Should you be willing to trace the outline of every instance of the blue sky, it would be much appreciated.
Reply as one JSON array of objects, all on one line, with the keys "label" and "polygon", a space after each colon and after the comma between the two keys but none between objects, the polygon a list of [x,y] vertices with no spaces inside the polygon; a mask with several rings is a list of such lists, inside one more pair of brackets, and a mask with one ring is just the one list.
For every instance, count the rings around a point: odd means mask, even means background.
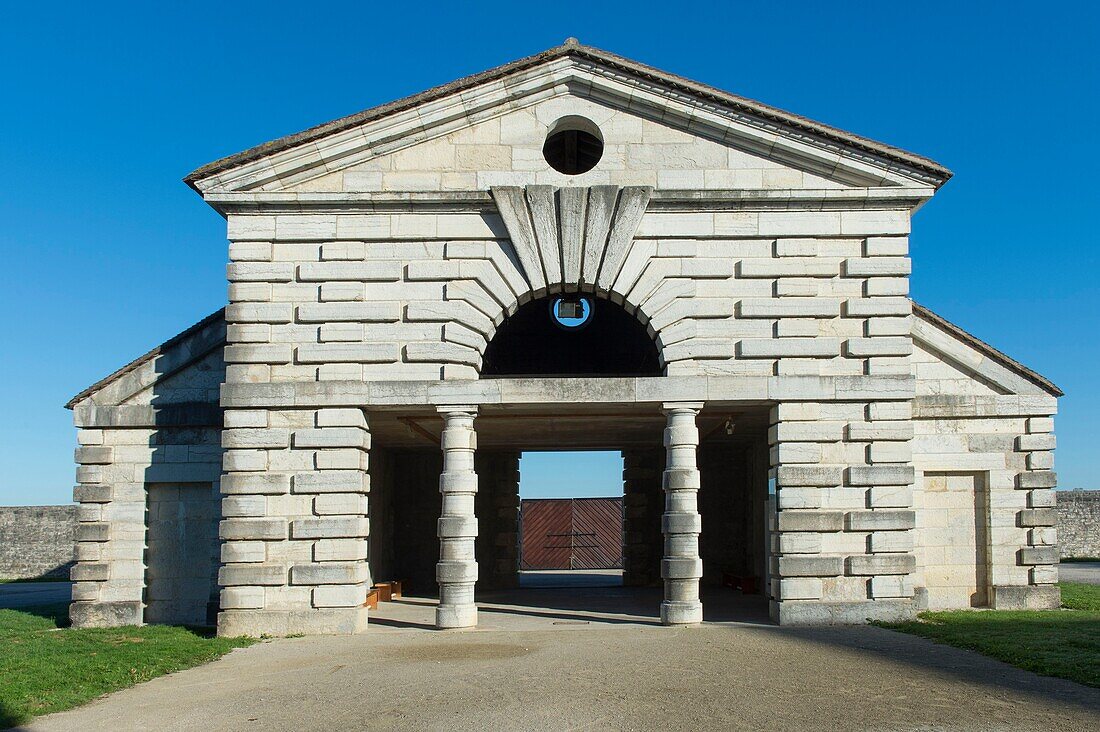
[{"label": "blue sky", "polygon": [[[0,27],[0,251],[3,263],[0,376],[0,504],[64,503],[72,498],[74,429],[62,403],[82,388],[219,307],[225,299],[225,222],[179,181],[188,171],[224,155],[550,47],[573,34],[586,43],[934,158],[957,175],[915,218],[912,238],[914,298],[1053,379],[1067,392],[1057,423],[1061,487],[1097,487],[1100,338],[1096,179],[1100,76],[1095,45],[1100,16],[1092,4],[934,3],[781,3],[736,2],[693,6],[562,2],[546,4],[368,3],[314,5],[242,2],[8,4]],[[590,457],[553,468],[557,485],[578,485],[593,475],[615,475],[619,464]],[[551,471],[527,461],[525,471]]]}]

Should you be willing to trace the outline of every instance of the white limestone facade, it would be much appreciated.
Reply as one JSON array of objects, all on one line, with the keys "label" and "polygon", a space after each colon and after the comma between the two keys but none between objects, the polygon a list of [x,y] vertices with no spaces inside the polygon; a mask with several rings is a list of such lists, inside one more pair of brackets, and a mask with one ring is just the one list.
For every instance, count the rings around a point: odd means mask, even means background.
[{"label": "white limestone facade", "polygon": [[[218,161],[189,175],[187,182],[228,220],[228,291],[225,309],[72,400],[79,436],[76,500],[81,504],[72,616],[78,626],[148,621],[148,567],[150,485],[201,484],[220,495],[219,547],[210,606],[222,634],[352,633],[367,630],[373,532],[392,532],[391,515],[374,507],[372,479],[401,483],[372,459],[413,432],[437,438],[439,627],[476,624],[476,588],[488,571],[475,549],[481,424],[493,449],[520,450],[533,420],[560,424],[560,446],[615,445],[613,416],[659,425],[651,449],[665,449],[663,545],[652,550],[667,592],[660,616],[669,624],[700,622],[708,514],[700,509],[698,450],[725,434],[717,425],[745,425],[767,463],[744,500],[766,542],[752,557],[776,623],[847,623],[908,617],[924,607],[1057,607],[1052,418],[1060,392],[1048,381],[909,300],[911,216],[951,175],[937,163],[570,42],[556,49]],[[623,312],[657,353],[656,372],[621,373],[500,373],[486,363],[524,307],[563,295],[590,298],[602,312]],[[560,129],[590,131],[603,147],[593,167],[574,176],[553,169],[543,149]],[[579,414],[611,421],[604,434],[568,421]],[[195,599],[173,598],[195,614]]]}]

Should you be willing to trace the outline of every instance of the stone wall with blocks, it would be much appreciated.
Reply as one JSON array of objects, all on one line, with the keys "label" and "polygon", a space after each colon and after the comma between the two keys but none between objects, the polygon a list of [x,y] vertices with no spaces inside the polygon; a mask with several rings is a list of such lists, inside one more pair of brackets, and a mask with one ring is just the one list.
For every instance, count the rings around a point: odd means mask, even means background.
[{"label": "stone wall with blocks", "polygon": [[1061,558],[1100,558],[1100,491],[1096,490],[1081,491],[1080,490],[1057,492],[1057,524],[1060,553]]},{"label": "stone wall with blocks", "polygon": [[[580,289],[617,302],[643,322],[657,342],[668,375],[713,374],[752,375],[789,374],[832,375],[909,373],[908,213],[903,211],[692,214],[649,212],[629,220],[609,213],[602,256],[587,273],[588,261],[575,252],[571,267],[566,224],[548,234],[559,248],[549,265],[538,258],[538,230],[516,216],[474,211],[458,214],[231,216],[227,361],[230,382],[243,383],[313,380],[387,380],[477,378],[485,349],[500,324],[524,302],[548,292]],[[554,223],[564,215],[552,190],[513,189],[520,203],[498,196],[504,209],[525,203]],[[595,203],[599,189],[580,189],[578,216]],[[593,241],[580,235],[575,247],[591,254]],[[612,195],[626,198],[631,188]]]},{"label": "stone wall with blocks", "polygon": [[222,588],[218,628],[221,635],[284,635],[296,633],[354,633],[366,624],[365,598],[371,582],[367,556],[370,434],[363,409],[303,409],[299,410],[226,410],[222,443],[225,450],[222,481],[221,566],[218,580]]},{"label": "stone wall with blocks", "polygon": [[918,605],[932,608],[986,606],[1001,608],[1057,608],[1060,604],[1056,565],[1058,558],[1056,526],[1053,417],[1057,409],[1057,390],[1012,367],[1012,362],[992,359],[979,342],[961,338],[957,328],[924,310],[914,322],[914,339],[921,344],[913,356],[917,395],[913,402],[914,454],[918,539],[924,542],[914,580],[919,584]]},{"label": "stone wall with blocks", "polygon": [[[144,623],[148,562],[146,557],[150,484],[185,484],[215,491],[221,476],[220,425],[177,427],[142,426],[136,419],[131,427],[106,426],[108,406],[96,409],[101,422],[88,421],[78,430],[77,471],[74,499],[79,505],[77,516],[75,560],[70,576],[74,582],[71,616],[75,626],[127,625]],[[189,588],[191,595],[177,599],[201,604],[204,623],[211,582],[207,580],[204,590],[197,584]],[[176,413],[169,408],[156,411],[157,418],[172,422]],[[115,416],[138,416],[126,410],[113,412]],[[163,547],[166,552],[177,548]]]},{"label": "stone wall with blocks", "polygon": [[[186,616],[189,622],[205,623],[217,564],[207,556],[207,576],[155,587],[150,598],[148,583],[173,560],[160,554],[182,549],[149,540],[150,521],[157,526],[160,506],[150,504],[149,486],[171,485],[190,493],[217,494],[222,468],[222,412],[216,401],[225,376],[223,356],[226,323],[218,311],[74,398],[70,403],[77,428],[75,501],[78,505],[71,614],[75,627],[143,624],[147,601],[160,602],[168,617]],[[197,533],[207,534],[209,525],[217,523],[221,511],[216,501],[195,527]],[[199,540],[199,553],[209,554],[210,545]]]},{"label": "stone wall with blocks", "polygon": [[[1003,608],[1057,607],[1061,600],[1056,584],[1058,558],[1053,463],[1055,398],[1047,396],[936,396],[919,397],[914,401],[915,455],[919,536],[928,544],[917,576],[928,581],[920,602],[932,608],[984,605]],[[955,546],[956,556],[947,545],[959,539],[959,532],[973,533],[977,525],[978,554],[989,567],[976,576],[982,583],[969,598],[951,594],[950,587],[959,583],[945,574],[947,567],[961,565],[968,551],[974,560],[973,549]],[[973,485],[970,498],[963,494],[950,499],[960,482]],[[944,533],[956,535],[951,540]]]},{"label": "stone wall with blocks", "polygon": [[863,622],[866,618],[885,620],[911,616],[913,609],[914,543],[912,424],[911,400],[900,392],[894,401],[792,402],[780,404],[772,409],[770,433],[772,472],[776,493],[776,508],[771,527],[771,559],[772,617],[783,623]]},{"label": "stone wall with blocks", "polygon": [[67,581],[73,561],[74,540],[77,506],[19,506],[15,507],[0,507],[0,579],[54,578]]}]

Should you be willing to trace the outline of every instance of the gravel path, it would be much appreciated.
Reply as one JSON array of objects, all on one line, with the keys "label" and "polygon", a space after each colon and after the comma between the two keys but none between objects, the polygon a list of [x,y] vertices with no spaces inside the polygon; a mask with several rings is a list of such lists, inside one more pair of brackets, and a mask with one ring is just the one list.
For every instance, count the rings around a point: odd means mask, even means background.
[{"label": "gravel path", "polygon": [[672,629],[637,625],[559,626],[557,630],[437,632],[390,630],[353,637],[285,639],[237,650],[217,662],[122,691],[77,710],[40,718],[30,730],[301,730],[324,729],[531,730],[695,729],[1084,730],[1100,730],[1100,690],[1030,674],[978,655],[872,627],[799,629],[733,624]]}]

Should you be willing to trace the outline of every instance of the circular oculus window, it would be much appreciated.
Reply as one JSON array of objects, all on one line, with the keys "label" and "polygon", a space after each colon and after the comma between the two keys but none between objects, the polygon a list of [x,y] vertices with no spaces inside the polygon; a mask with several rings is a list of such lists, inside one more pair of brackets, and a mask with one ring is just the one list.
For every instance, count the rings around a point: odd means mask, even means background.
[{"label": "circular oculus window", "polygon": [[556,325],[566,330],[578,330],[588,325],[591,321],[594,310],[594,303],[589,297],[573,297],[563,296],[551,299],[549,305],[551,318]]},{"label": "circular oculus window", "polygon": [[596,166],[602,157],[604,146],[602,134],[597,126],[588,119],[578,116],[567,116],[556,121],[550,128],[543,149],[544,158],[553,169],[568,175],[577,175],[587,172]]}]

